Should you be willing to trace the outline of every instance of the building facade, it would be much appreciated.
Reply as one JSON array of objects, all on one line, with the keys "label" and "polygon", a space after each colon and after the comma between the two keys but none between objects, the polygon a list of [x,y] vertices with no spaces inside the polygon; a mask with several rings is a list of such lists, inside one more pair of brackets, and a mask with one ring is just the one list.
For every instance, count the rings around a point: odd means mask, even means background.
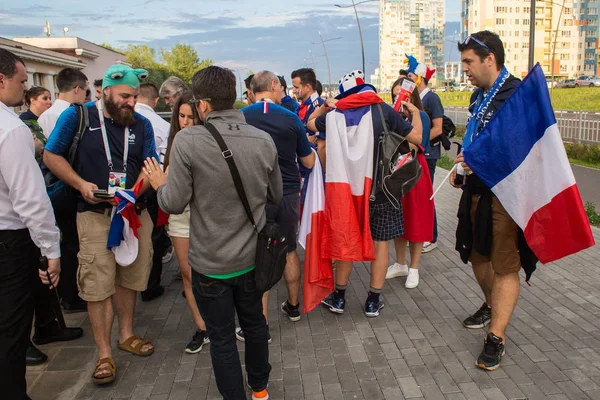
[{"label": "building facade", "polygon": [[458,61],[454,61],[452,62],[446,62],[444,65],[444,79],[447,81],[453,81],[457,83],[463,82],[463,78],[462,63]]},{"label": "building facade", "polygon": [[106,70],[112,65],[118,63],[125,64],[126,57],[124,54],[111,50],[77,37],[60,37],[14,37],[14,41],[44,49],[49,50],[56,54],[63,54],[74,58],[84,64],[83,71],[88,78],[92,94],[94,90],[92,86],[94,80],[102,78]]},{"label": "building facade", "polygon": [[379,54],[380,58],[379,75],[380,89],[389,90],[394,81],[398,78],[398,71],[406,67],[405,61],[405,53],[414,56],[421,62],[442,72],[444,66],[443,53],[445,13],[445,0],[381,0],[379,14]]},{"label": "building facade", "polygon": [[[535,31],[534,61],[540,63],[546,76],[553,80],[576,77],[583,74],[596,74],[598,70],[598,5],[600,1],[568,0],[563,2],[558,1],[536,1],[535,19],[534,23]],[[490,30],[498,33],[504,42],[506,53],[506,66],[515,75],[522,78],[528,71],[531,0],[518,1],[494,0],[462,0],[461,25],[461,37],[465,38],[471,33],[483,30]]]},{"label": "building facade", "polygon": [[8,50],[22,58],[25,63],[28,76],[28,86],[42,86],[49,90],[52,95],[53,100],[57,97],[58,91],[56,84],[56,76],[61,69],[69,67],[84,70],[87,64],[75,57],[40,48],[4,38],[0,38],[0,48]]}]

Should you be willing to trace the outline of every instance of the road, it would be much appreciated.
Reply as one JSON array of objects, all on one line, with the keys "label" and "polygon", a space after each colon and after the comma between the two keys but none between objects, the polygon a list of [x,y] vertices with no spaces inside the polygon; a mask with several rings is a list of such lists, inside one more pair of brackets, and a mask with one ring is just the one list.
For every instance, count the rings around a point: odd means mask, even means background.
[{"label": "road", "polygon": [[[598,210],[600,210],[600,170],[591,168],[574,165],[571,165],[580,191],[583,202],[591,202],[595,204]],[[456,157],[456,145],[453,145],[451,149],[447,154],[453,159]]]},{"label": "road", "polygon": [[593,202],[600,209],[600,170],[573,165],[572,168],[584,203],[588,201]]}]

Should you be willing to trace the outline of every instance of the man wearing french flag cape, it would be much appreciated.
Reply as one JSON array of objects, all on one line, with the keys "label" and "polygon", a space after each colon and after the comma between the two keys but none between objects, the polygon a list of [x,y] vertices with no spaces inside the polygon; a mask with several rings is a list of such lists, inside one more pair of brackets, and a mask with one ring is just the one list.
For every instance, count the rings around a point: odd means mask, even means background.
[{"label": "man wearing french flag cape", "polygon": [[510,74],[504,65],[504,46],[498,35],[487,30],[472,35],[458,45],[464,70],[471,83],[479,88],[472,96],[470,109],[471,113],[463,144],[463,151],[456,160],[465,170],[464,185],[456,180],[456,171],[450,176],[451,184],[464,190],[459,207],[456,249],[465,263],[471,261],[474,273],[487,300],[476,313],[462,323],[469,328],[481,328],[490,323],[483,350],[475,364],[482,369],[493,370],[498,368],[505,351],[505,331],[518,300],[520,287],[519,272],[522,266],[528,281],[538,260],[546,264],[595,245],[575,180],[567,158],[550,101],[544,75],[538,64],[521,83]]},{"label": "man wearing french flag cape", "polygon": [[[403,103],[406,112],[412,114],[412,125],[377,95],[374,87],[364,82],[364,74],[357,70],[344,76],[340,81],[338,101],[327,101],[335,109],[325,115],[325,107],[317,108],[307,126],[318,133],[318,153],[326,170],[325,197],[321,218],[318,214],[311,219],[322,226],[311,226],[311,232],[317,229],[320,233],[320,256],[310,252],[318,248],[311,240],[307,240],[305,263],[305,297],[306,293],[307,275],[313,285],[311,293],[322,293],[331,283],[324,268],[325,260],[337,259],[335,289],[321,303],[332,312],[342,314],[345,307],[345,293],[354,261],[371,261],[371,283],[364,310],[367,317],[377,317],[384,304],[380,297],[384,285],[388,262],[388,241],[403,235],[402,208],[396,209],[382,192],[378,182],[373,182],[373,172],[377,157],[375,153],[378,140],[384,133],[384,123],[393,131],[415,144],[421,143],[422,127],[419,110],[410,103]],[[374,201],[370,201],[371,185],[378,185]]]}]

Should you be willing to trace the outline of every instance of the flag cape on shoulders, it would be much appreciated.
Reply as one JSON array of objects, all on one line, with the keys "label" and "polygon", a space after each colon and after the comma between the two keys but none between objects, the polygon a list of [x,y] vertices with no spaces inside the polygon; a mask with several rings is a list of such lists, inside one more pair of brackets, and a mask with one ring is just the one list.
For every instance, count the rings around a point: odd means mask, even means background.
[{"label": "flag cape on shoulders", "polygon": [[326,151],[327,165],[325,191],[325,220],[322,238],[322,258],[346,261],[369,261],[375,258],[373,242],[371,235],[369,220],[369,197],[372,183],[374,152],[374,138],[371,105],[382,101],[368,86],[361,92],[349,95],[336,103],[337,109],[327,114],[326,121],[327,142]]},{"label": "flag cape on shoulders", "polygon": [[465,162],[474,172],[493,192],[516,223],[523,231],[528,245],[542,263],[552,262],[595,245],[589,223],[561,137],[549,96],[545,77],[538,63],[501,107],[464,152]]}]

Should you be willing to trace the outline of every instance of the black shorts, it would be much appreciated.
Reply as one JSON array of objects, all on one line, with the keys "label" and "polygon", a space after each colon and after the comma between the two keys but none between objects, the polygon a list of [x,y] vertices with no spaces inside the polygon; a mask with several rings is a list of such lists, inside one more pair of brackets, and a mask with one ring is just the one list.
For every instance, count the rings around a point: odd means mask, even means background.
[{"label": "black shorts", "polygon": [[300,212],[300,193],[295,194],[285,195],[284,196],[278,205],[266,204],[266,215],[268,221],[273,221],[279,224],[280,228],[288,243],[290,251],[296,250],[297,242],[297,236]]},{"label": "black shorts", "polygon": [[380,203],[370,203],[370,226],[372,239],[375,241],[381,241],[385,242],[404,235],[402,207],[397,209],[388,201]]}]

